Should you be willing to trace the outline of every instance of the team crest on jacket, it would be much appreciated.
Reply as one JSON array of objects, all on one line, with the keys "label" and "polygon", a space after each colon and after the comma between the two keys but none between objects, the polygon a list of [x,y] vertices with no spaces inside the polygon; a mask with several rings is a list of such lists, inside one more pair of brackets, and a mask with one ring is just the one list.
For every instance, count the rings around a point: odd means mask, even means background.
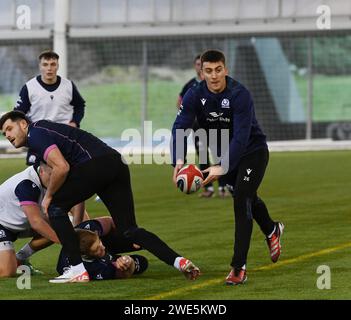
[{"label": "team crest on jacket", "polygon": [[221,107],[224,108],[230,108],[230,104],[228,99],[226,98],[224,98],[221,103]]}]

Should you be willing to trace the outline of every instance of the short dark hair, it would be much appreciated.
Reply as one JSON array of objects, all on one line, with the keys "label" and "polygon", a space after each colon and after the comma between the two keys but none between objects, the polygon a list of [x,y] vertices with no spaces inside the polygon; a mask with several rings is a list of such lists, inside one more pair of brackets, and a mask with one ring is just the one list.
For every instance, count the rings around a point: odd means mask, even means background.
[{"label": "short dark hair", "polygon": [[195,64],[197,60],[201,59],[201,54],[197,54],[199,55],[196,55],[193,61],[194,63]]},{"label": "short dark hair", "polygon": [[223,62],[223,63],[225,67],[225,56],[223,52],[219,50],[215,50],[211,49],[206,51],[201,55],[201,64],[202,66],[204,62]]},{"label": "short dark hair", "polygon": [[59,55],[55,52],[51,50],[46,50],[42,52],[41,52],[38,58],[39,62],[43,57],[46,60],[55,59],[59,60]]},{"label": "short dark hair", "polygon": [[13,121],[21,120],[25,120],[28,123],[30,123],[30,121],[24,113],[20,111],[14,110],[9,112],[8,112],[1,116],[0,121],[0,130],[2,130],[2,128],[5,122],[9,119]]}]

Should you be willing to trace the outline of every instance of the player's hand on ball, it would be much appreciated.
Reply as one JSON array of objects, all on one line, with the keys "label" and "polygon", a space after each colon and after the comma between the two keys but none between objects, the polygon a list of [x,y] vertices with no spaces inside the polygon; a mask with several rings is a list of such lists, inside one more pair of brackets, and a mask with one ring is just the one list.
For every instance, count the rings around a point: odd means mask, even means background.
[{"label": "player's hand on ball", "polygon": [[116,271],[116,278],[128,278],[132,276],[135,270],[135,263],[133,259],[129,256],[127,255],[125,256],[120,257],[115,261]]},{"label": "player's hand on ball", "polygon": [[131,265],[133,259],[129,256],[126,255],[126,256],[119,257],[116,261],[116,267],[119,269],[123,271],[126,271]]},{"label": "player's hand on ball", "polygon": [[214,165],[216,166],[211,166],[201,172],[206,173],[208,173],[208,175],[206,179],[202,182],[202,187],[206,186],[207,184],[216,180],[222,175],[224,174],[224,171],[222,167],[218,165]]},{"label": "player's hand on ball", "polygon": [[202,183],[204,178],[202,173],[201,171],[196,165],[192,164],[189,164],[184,166],[177,172],[176,179],[177,186],[181,192],[185,193],[186,194],[191,194],[198,191],[201,187],[201,183]]}]

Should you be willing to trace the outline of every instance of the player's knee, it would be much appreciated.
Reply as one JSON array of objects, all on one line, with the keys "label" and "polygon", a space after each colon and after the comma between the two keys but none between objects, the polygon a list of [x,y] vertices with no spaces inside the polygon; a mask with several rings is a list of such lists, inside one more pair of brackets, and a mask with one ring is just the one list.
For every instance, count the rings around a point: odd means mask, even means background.
[{"label": "player's knee", "polygon": [[237,194],[234,198],[234,205],[235,215],[238,216],[244,216],[248,219],[252,220],[253,219],[252,208],[252,201],[253,201],[252,197],[241,195],[243,196],[238,196]]},{"label": "player's knee", "polygon": [[12,277],[16,276],[17,267],[16,266],[12,266],[2,267],[0,265],[0,278]]},{"label": "player's knee", "polygon": [[246,196],[248,195],[236,193],[234,197],[234,204],[238,206],[238,205],[243,206],[245,206],[248,198],[250,198]]},{"label": "player's knee", "polygon": [[254,205],[260,205],[264,204],[264,202],[260,197],[256,196],[254,200]]}]

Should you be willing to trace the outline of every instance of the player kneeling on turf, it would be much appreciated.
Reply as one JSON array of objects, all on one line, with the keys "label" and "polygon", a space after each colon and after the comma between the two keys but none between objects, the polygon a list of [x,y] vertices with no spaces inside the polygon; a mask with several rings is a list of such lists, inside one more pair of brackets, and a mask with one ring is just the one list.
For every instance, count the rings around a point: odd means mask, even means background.
[{"label": "player kneeling on turf", "polygon": [[0,185],[0,277],[4,277],[15,276],[18,263],[15,252],[13,242],[22,237],[29,237],[38,234],[45,238],[43,243],[41,243],[41,249],[54,242],[59,244],[59,239],[54,231],[48,223],[46,217],[41,213],[40,204],[44,194],[44,188],[47,184],[51,169],[44,165],[39,167],[30,167],[10,178]]}]

